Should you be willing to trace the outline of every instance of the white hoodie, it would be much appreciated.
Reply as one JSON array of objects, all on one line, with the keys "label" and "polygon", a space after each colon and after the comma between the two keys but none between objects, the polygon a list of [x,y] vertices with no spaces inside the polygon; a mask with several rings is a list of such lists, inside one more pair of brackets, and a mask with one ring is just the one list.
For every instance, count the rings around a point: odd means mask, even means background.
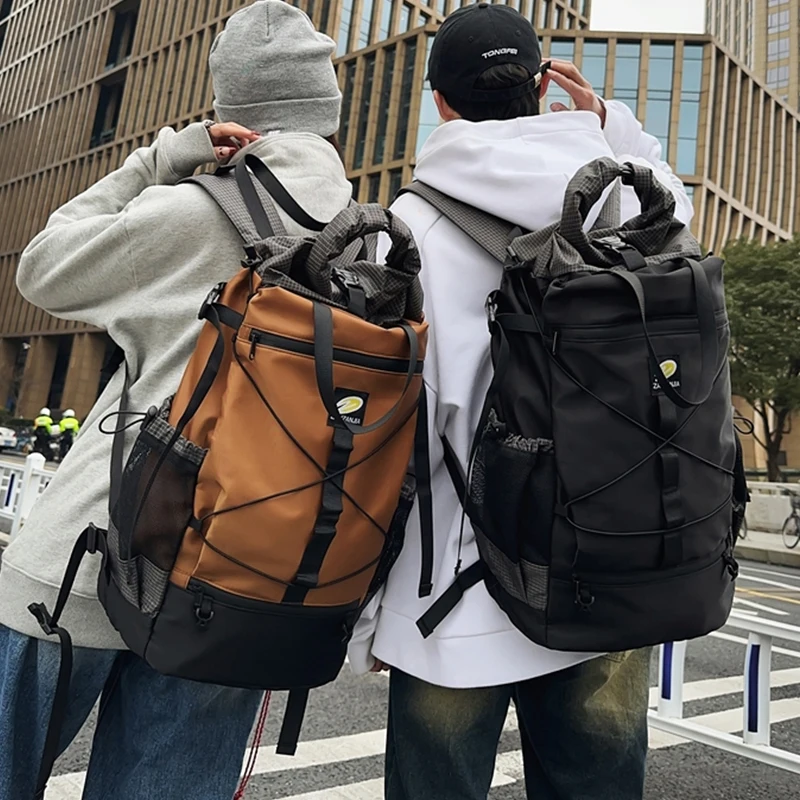
[{"label": "white hoodie", "polygon": [[[515,628],[481,583],[470,590],[428,640],[422,637],[415,622],[453,582],[462,516],[460,505],[444,465],[440,436],[446,434],[464,466],[491,377],[490,341],[484,308],[487,295],[499,286],[502,266],[421,198],[405,194],[394,204],[393,211],[410,225],[421,252],[426,316],[432,327],[424,375],[428,387],[434,520],[434,592],[429,598],[418,598],[421,560],[419,518],[415,510],[407,526],[406,543],[382,594],[374,600],[357,626],[350,650],[350,662],[357,673],[368,671],[376,658],[430,683],[457,689],[513,683],[560,670],[597,655],[555,652],[536,645]],[[513,120],[472,123],[460,120],[444,124],[431,135],[419,156],[415,177],[439,191],[532,231],[546,227],[559,219],[566,186],[579,167],[604,155],[649,166],[677,198],[676,217],[688,225],[694,210],[680,180],[661,159],[661,145],[644,130],[624,103],[608,102],[605,130],[592,112],[567,112]],[[462,568],[476,562],[479,553],[469,523],[465,524]],[[621,215],[625,221],[641,211],[633,189],[624,189]],[[592,225],[599,212],[600,203],[586,223]]]}]

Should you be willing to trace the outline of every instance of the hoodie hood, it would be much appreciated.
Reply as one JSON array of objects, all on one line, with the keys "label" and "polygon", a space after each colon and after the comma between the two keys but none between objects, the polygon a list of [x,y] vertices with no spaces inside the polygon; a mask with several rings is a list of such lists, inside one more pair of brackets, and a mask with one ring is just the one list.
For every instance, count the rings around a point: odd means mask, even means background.
[{"label": "hoodie hood", "polygon": [[504,121],[472,122],[457,120],[443,124],[432,133],[419,154],[415,178],[452,197],[529,230],[541,229],[559,220],[567,183],[581,166],[599,157],[616,157],[601,128],[599,116],[591,112],[564,112]]}]

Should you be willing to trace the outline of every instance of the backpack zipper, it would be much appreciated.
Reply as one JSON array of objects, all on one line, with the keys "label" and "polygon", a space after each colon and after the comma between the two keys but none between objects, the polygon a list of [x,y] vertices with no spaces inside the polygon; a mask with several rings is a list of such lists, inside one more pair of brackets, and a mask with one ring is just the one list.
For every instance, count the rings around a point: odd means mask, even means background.
[{"label": "backpack zipper", "polygon": [[[401,359],[382,356],[375,356],[334,347],[334,361],[360,367],[382,371],[403,374],[407,373],[409,363],[408,359]],[[314,357],[315,348],[313,343],[283,336],[252,328],[249,339],[251,344],[250,353],[250,360],[254,359],[257,347],[262,346]],[[421,375],[423,368],[423,363],[420,359],[417,366],[417,373]]]},{"label": "backpack zipper", "polygon": [[575,573],[571,576],[575,590],[575,604],[587,611],[594,603],[595,598],[591,591],[591,585],[602,586],[632,586],[647,583],[661,582],[707,569],[722,561],[734,581],[738,576],[738,563],[733,556],[729,543],[725,542],[721,548],[717,548],[713,555],[705,559],[699,564],[688,565],[670,570],[667,574],[657,577],[650,581],[639,576],[634,578],[628,575],[617,573],[598,575],[583,573],[583,575]]}]

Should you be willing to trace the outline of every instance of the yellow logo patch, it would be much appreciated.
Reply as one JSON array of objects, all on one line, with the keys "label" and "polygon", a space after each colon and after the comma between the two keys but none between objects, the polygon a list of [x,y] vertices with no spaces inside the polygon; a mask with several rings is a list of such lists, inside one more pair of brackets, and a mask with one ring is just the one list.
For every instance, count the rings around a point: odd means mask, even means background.
[{"label": "yellow logo patch", "polygon": [[678,370],[678,365],[676,361],[672,359],[664,361],[659,365],[665,377],[668,379],[672,378]]},{"label": "yellow logo patch", "polygon": [[362,398],[355,396],[349,396],[344,398],[343,398],[337,402],[337,409],[341,415],[351,415],[356,413],[362,409],[365,403]]}]

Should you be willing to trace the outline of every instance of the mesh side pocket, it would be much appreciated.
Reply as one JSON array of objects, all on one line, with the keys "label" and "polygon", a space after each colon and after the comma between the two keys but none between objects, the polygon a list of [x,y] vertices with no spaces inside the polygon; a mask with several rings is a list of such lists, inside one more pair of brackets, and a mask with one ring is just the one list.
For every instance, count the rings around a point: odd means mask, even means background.
[{"label": "mesh side pocket", "polygon": [[527,438],[509,432],[493,411],[479,445],[474,465],[470,490],[470,510],[486,537],[514,563],[518,564],[522,558],[521,547],[528,561],[547,563],[556,488],[556,472],[552,440]]},{"label": "mesh side pocket", "polygon": [[168,398],[156,416],[146,420],[130,454],[122,476],[119,499],[113,512],[109,534],[113,566],[122,595],[145,613],[153,613],[159,606],[183,536],[193,515],[194,495],[199,471],[207,452],[183,437],[176,437],[176,429],[167,422],[173,398]]}]

